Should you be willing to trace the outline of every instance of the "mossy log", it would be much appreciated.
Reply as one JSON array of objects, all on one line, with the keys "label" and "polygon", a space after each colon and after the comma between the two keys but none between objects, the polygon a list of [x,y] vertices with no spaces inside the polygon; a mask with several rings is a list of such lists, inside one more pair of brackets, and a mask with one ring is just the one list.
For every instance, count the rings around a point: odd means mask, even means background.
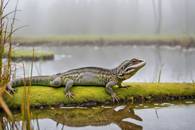
[{"label": "mossy log", "polygon": [[[68,99],[64,94],[64,88],[56,88],[40,86],[31,86],[30,89],[30,103],[32,107],[49,106],[56,106],[60,105],[67,106],[83,106],[103,104],[107,104],[112,103],[112,101],[111,96],[110,96],[105,92],[105,88],[103,87],[87,86],[77,86],[73,87],[71,91],[72,91],[74,95],[74,99]],[[158,99],[159,100],[166,100],[171,99],[171,100],[187,98],[194,98],[195,96],[195,84],[191,83],[136,83],[126,83],[127,84],[124,84],[130,86],[126,88],[119,88],[115,87],[114,90],[117,94],[120,99],[121,102],[128,101],[136,102],[137,101],[150,101]],[[8,105],[12,108],[19,108],[21,105],[23,99],[24,87],[18,87],[15,94],[11,97],[7,95],[5,98]]]}]

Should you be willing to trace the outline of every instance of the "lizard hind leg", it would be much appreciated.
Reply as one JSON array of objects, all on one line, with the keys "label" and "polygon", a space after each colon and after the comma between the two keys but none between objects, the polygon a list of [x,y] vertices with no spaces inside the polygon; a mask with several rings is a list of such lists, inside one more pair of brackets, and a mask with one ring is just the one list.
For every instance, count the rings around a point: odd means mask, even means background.
[{"label": "lizard hind leg", "polygon": [[61,78],[59,77],[55,78],[54,80],[50,81],[49,85],[50,83],[50,86],[55,87],[60,87],[62,84]]},{"label": "lizard hind leg", "polygon": [[66,81],[66,82],[64,91],[66,96],[66,97],[71,98],[73,98],[73,95],[70,90],[73,86],[73,80],[69,79]]}]

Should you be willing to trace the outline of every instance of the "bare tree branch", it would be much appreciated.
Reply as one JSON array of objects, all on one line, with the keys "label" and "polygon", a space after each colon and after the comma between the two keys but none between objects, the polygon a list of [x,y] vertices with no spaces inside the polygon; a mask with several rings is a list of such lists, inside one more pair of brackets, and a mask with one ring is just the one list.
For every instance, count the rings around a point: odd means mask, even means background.
[{"label": "bare tree branch", "polygon": [[14,14],[19,11],[22,11],[20,10],[14,10],[8,13],[3,16],[2,15],[2,19],[3,19],[12,14]]}]

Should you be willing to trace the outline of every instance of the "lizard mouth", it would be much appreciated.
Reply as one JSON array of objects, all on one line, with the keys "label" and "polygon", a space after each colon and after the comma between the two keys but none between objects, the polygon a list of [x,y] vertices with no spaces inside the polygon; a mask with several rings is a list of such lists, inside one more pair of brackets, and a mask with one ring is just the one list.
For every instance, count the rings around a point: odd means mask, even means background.
[{"label": "lizard mouth", "polygon": [[138,71],[140,69],[145,66],[146,62],[141,60],[140,59],[139,63],[133,64],[135,65],[130,65],[130,66],[126,68],[125,73],[127,74]]},{"label": "lizard mouth", "polygon": [[144,67],[146,63],[145,61],[141,61],[141,62],[131,66],[130,68],[132,69],[136,69]]}]

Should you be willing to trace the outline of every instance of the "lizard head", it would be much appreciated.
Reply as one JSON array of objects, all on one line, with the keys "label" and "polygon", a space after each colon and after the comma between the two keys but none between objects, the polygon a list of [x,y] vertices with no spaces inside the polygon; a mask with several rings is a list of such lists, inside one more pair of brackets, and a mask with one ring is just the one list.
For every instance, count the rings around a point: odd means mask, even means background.
[{"label": "lizard head", "polygon": [[131,77],[139,70],[143,67],[144,67],[146,63],[142,60],[141,60],[134,58],[130,60],[126,60],[120,64],[117,68],[117,77],[122,80],[125,80]]},{"label": "lizard head", "polygon": [[55,78],[54,80],[50,81],[50,85],[53,86],[57,87],[62,85],[62,81],[60,77]]}]

